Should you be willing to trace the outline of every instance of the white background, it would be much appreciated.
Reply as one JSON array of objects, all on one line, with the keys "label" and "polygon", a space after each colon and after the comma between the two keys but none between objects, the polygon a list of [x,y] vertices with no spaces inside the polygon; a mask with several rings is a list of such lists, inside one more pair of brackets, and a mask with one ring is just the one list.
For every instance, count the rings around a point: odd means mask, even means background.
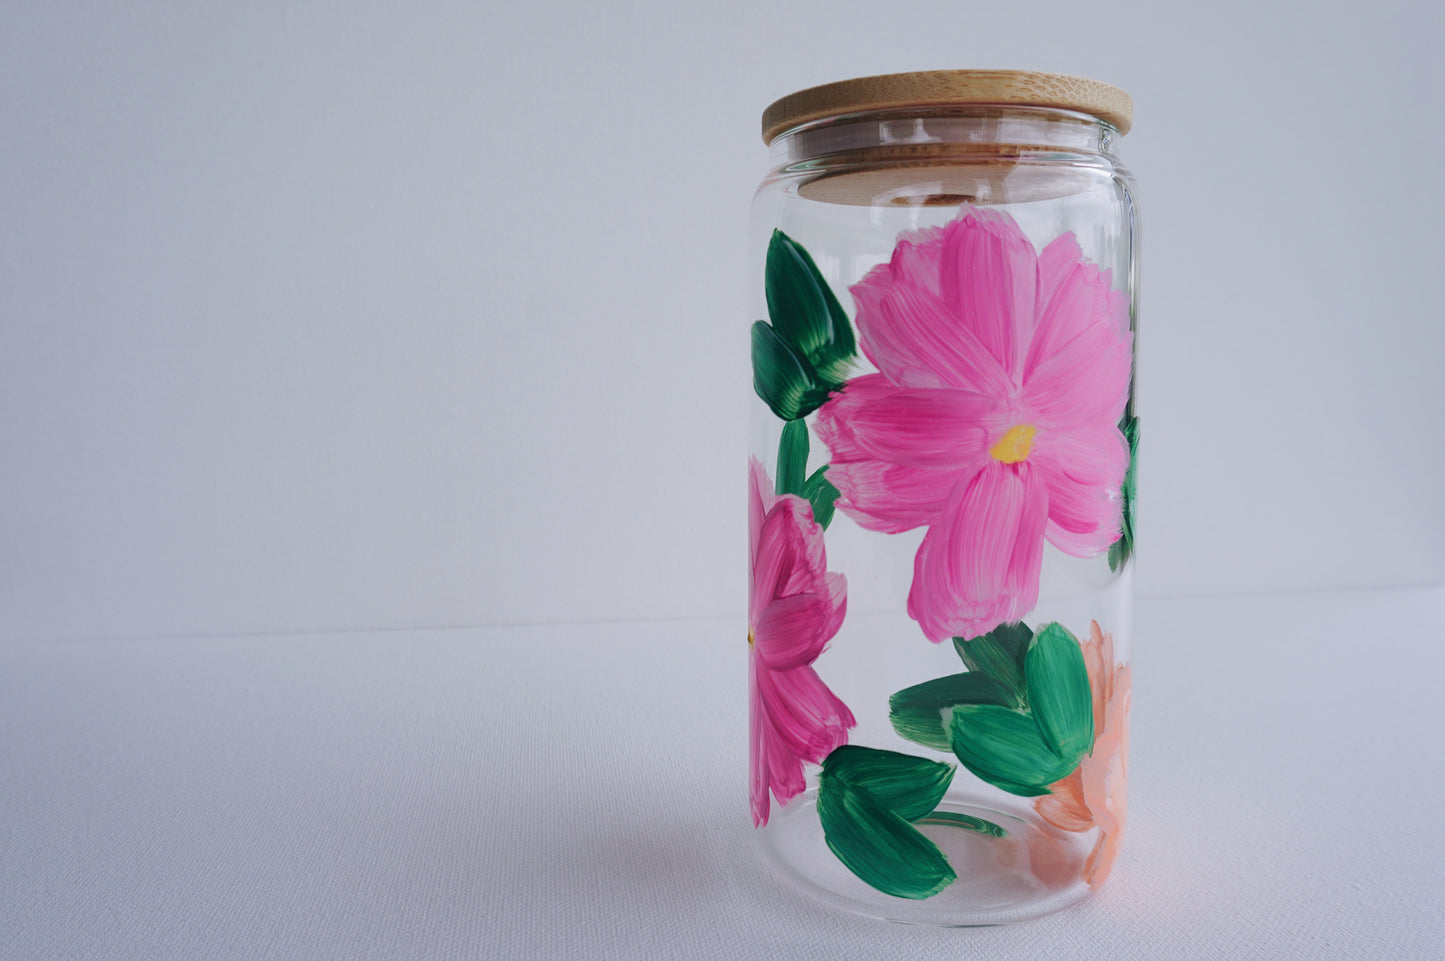
[{"label": "white background", "polygon": [[[707,958],[1426,959],[1443,939],[1439,676],[1445,671],[1445,388],[1441,388],[1445,17],[1435,3],[708,3],[89,3],[0,1],[0,642],[0,946],[4,960]],[[967,932],[886,926],[825,911],[770,876],[752,855],[745,797],[745,413],[749,405],[746,216],[766,161],[757,120],[769,101],[799,88],[855,75],[944,67],[1012,67],[1086,74],[1132,92],[1137,123],[1121,150],[1141,182],[1145,218],[1141,353],[1142,489],[1130,827],[1115,876],[1096,899],[1029,925]]]},{"label": "white background", "polygon": [[6,3],[0,10],[0,637],[35,640],[738,615],[743,605],[744,414],[748,395],[745,224],[750,195],[766,164],[757,117],[773,98],[824,81],[914,68],[1011,67],[1083,74],[1116,83],[1134,94],[1137,120],[1121,151],[1141,182],[1145,218],[1141,356],[1142,458],[1140,589],[1147,595],[1430,584],[1445,581],[1445,403],[1441,301],[1442,16],[1437,5],[962,3],[334,3]]}]

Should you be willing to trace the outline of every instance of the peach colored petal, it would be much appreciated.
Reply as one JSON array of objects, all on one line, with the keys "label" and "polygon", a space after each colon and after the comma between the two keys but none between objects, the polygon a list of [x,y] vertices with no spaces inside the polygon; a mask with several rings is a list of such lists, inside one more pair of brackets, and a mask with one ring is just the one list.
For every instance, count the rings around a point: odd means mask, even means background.
[{"label": "peach colored petal", "polygon": [[1030,833],[1027,844],[1027,851],[1029,859],[1029,873],[1049,888],[1060,889],[1069,885],[1076,877],[1077,859],[1071,855],[1070,847],[1065,838],[1049,830],[1041,830]]},{"label": "peach colored petal", "polygon": [[1077,832],[1095,829],[1099,832],[1081,875],[1093,887],[1105,881],[1116,857],[1125,821],[1127,802],[1128,719],[1131,697],[1131,668],[1127,665],[1115,667],[1113,635],[1102,631],[1097,622],[1091,622],[1089,636],[1081,645],[1091,684],[1094,702],[1096,738],[1091,752],[1071,775],[1051,786],[1053,794],[1035,799],[1035,809],[1051,826]]},{"label": "peach colored petal", "polygon": [[1115,861],[1122,838],[1122,824],[1113,831],[1101,834],[1085,863],[1082,875],[1085,882],[1094,887],[1101,885],[1110,874]]},{"label": "peach colored petal", "polygon": [[1077,769],[1067,777],[1051,785],[1051,794],[1039,797],[1035,802],[1036,811],[1049,823],[1064,830],[1078,832],[1089,830],[1094,823],[1084,795],[1081,772]]}]

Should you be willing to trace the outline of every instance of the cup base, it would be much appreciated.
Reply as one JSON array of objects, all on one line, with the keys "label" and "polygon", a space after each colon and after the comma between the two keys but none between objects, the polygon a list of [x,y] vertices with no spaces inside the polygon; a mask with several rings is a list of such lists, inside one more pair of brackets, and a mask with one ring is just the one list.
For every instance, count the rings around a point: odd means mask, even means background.
[{"label": "cup base", "polygon": [[[817,812],[816,790],[793,798],[785,808],[776,808],[767,826],[755,832],[760,852],[773,869],[793,884],[830,905],[862,915],[902,923],[962,927],[1006,924],[1044,916],[1079,901],[1093,890],[1082,878],[1090,847],[1087,836],[1054,830],[1034,813],[1032,806],[959,796],[948,796],[931,815],[913,824],[944,853],[958,878],[934,896],[920,900],[896,897],[874,889],[851,872],[827,846]],[[985,831],[972,826],[980,820],[1003,831]]]}]

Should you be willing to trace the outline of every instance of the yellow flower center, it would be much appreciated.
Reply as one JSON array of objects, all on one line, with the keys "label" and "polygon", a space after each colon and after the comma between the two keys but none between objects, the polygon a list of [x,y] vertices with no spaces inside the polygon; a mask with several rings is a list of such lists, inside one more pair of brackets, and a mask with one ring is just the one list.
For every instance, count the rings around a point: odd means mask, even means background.
[{"label": "yellow flower center", "polygon": [[747,642],[750,648],[754,647],[755,639],[755,634],[751,625],[749,625],[747,636]]},{"label": "yellow flower center", "polygon": [[1033,425],[1019,424],[1009,429],[989,451],[991,456],[1002,463],[1011,464],[1025,460],[1030,454],[1031,446],[1037,430]]}]

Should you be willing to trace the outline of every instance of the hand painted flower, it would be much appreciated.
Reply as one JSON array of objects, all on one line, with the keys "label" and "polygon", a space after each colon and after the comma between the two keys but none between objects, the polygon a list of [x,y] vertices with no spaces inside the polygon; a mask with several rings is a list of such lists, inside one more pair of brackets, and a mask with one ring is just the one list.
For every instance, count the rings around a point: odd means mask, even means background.
[{"label": "hand painted flower", "polygon": [[749,502],[751,577],[748,619],[750,655],[750,758],[752,815],[755,827],[768,823],[770,790],[779,803],[785,803],[804,789],[803,762],[820,762],[833,749],[847,743],[847,731],[857,723],[848,708],[827,688],[811,666],[842,624],[846,608],[846,585],[843,575],[827,572],[822,528],[814,521],[809,501],[794,495],[776,496],[763,466],[753,459]]},{"label": "hand painted flower", "polygon": [[1072,556],[1096,556],[1120,536],[1120,490],[1129,450],[1117,425],[1129,390],[1132,357],[1127,295],[1111,287],[1111,274],[1086,261],[1072,233],[1055,239],[1039,253],[1006,213],[968,208],[954,222],[900,238],[890,263],[878,265],[853,287],[861,347],[880,372],[855,378],[819,410],[816,429],[833,453],[827,478],[842,492],[837,505],[865,528],[889,533],[928,527],[916,557],[907,610],[932,640],[978,636],[1007,621],[1017,620],[1036,604],[1044,540]]},{"label": "hand painted flower", "polygon": [[1117,854],[1125,821],[1127,794],[1128,711],[1130,702],[1131,672],[1129,665],[1115,666],[1113,636],[1102,632],[1097,622],[1092,622],[1090,637],[1082,646],[1091,686],[1096,737],[1092,751],[1072,774],[1050,786],[1052,793],[1035,799],[1035,810],[1050,824],[1066,831],[1081,832],[1098,827],[1099,835],[1083,869],[1084,880],[1094,887],[1102,883],[1109,874]]}]

